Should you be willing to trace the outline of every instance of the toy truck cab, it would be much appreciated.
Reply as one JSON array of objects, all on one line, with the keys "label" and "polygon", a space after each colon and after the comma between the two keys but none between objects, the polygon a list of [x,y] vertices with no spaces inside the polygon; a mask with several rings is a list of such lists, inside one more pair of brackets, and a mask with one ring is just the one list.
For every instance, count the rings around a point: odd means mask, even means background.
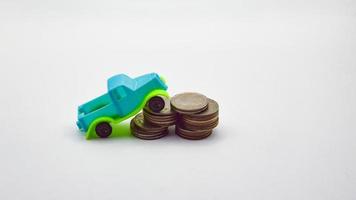
[{"label": "toy truck cab", "polygon": [[123,74],[116,75],[108,79],[107,83],[108,91],[107,93],[92,100],[78,107],[78,118],[77,125],[80,130],[86,134],[87,139],[99,137],[103,138],[107,137],[118,136],[119,134],[113,130],[114,125],[138,113],[144,106],[148,102],[149,107],[154,111],[158,112],[164,108],[164,101],[161,96],[168,96],[168,93],[166,92],[167,86],[161,77],[155,73],[151,73],[133,79]]}]

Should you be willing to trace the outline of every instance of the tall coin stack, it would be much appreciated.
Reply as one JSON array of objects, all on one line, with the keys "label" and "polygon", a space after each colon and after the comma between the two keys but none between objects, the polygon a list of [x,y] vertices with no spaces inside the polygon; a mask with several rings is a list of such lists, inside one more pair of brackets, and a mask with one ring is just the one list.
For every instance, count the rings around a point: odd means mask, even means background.
[{"label": "tall coin stack", "polygon": [[171,100],[171,105],[172,109],[178,113],[178,119],[176,125],[176,134],[183,138],[187,139],[196,140],[203,139],[211,135],[214,128],[218,125],[219,119],[219,107],[217,102],[201,94],[197,93],[183,93],[173,96]]}]

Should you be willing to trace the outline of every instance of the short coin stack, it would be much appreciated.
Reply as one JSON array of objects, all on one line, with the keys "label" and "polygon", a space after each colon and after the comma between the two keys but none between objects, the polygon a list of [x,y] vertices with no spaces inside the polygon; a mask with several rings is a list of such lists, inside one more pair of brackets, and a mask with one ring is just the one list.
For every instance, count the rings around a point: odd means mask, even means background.
[{"label": "short coin stack", "polygon": [[162,138],[168,134],[168,127],[174,125],[177,120],[177,115],[175,111],[171,110],[170,102],[169,98],[164,97],[160,97],[164,102],[164,108],[160,111],[155,112],[150,109],[148,105],[144,106],[143,113],[138,114],[131,122],[131,126],[132,134],[137,137],[141,139],[151,140],[156,139]]},{"label": "short coin stack", "polygon": [[170,102],[169,98],[163,98],[165,106],[162,110],[158,112],[154,112],[146,105],[143,110],[144,120],[151,124],[163,127],[168,127],[175,124],[177,119],[177,115],[175,111],[171,110]]},{"label": "short coin stack", "polygon": [[167,135],[168,133],[168,127],[164,127],[151,124],[144,120],[144,116],[143,113],[140,113],[137,115],[132,119],[130,124],[132,132],[133,135],[138,138],[148,140],[152,140],[161,138]]},{"label": "short coin stack", "polygon": [[197,93],[183,93],[174,96],[171,100],[171,105],[172,109],[178,113],[178,120],[176,124],[176,134],[186,139],[196,140],[203,139],[211,135],[214,128],[218,125],[219,117],[218,118],[219,111],[219,107],[217,102],[204,96],[204,95]]}]

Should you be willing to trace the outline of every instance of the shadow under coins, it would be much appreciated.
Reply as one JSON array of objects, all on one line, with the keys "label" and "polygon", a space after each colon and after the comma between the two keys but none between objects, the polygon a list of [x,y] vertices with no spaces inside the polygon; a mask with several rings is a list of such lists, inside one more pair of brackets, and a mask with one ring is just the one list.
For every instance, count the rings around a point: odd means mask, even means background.
[{"label": "shadow under coins", "polygon": [[83,132],[80,132],[77,128],[73,126],[72,131],[72,136],[75,140],[79,140],[87,142],[91,142],[98,143],[96,142],[105,143],[110,143],[114,142],[132,140],[132,142],[148,143],[152,142],[162,144],[173,144],[171,143],[180,144],[193,144],[191,145],[200,144],[205,144],[218,143],[224,138],[223,131],[218,127],[214,129],[212,134],[208,137],[204,139],[200,140],[190,140],[182,138],[175,134],[175,127],[173,126],[169,127],[169,134],[162,138],[154,140],[144,140],[134,137],[131,133],[130,122],[124,122],[114,126],[115,131],[120,131],[120,137],[104,138],[98,138],[87,140]]}]

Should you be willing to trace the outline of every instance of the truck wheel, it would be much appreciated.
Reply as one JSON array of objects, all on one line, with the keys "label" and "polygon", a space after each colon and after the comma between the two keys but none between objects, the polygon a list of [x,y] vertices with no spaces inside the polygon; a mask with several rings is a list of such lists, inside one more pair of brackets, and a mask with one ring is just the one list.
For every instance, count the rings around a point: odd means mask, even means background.
[{"label": "truck wheel", "polygon": [[95,130],[97,135],[101,138],[106,138],[110,136],[112,132],[112,128],[110,124],[106,122],[102,122],[98,124],[97,123]]},{"label": "truck wheel", "polygon": [[148,105],[151,111],[156,112],[160,112],[165,106],[165,102],[163,98],[159,96],[155,96],[153,97],[149,100]]}]

